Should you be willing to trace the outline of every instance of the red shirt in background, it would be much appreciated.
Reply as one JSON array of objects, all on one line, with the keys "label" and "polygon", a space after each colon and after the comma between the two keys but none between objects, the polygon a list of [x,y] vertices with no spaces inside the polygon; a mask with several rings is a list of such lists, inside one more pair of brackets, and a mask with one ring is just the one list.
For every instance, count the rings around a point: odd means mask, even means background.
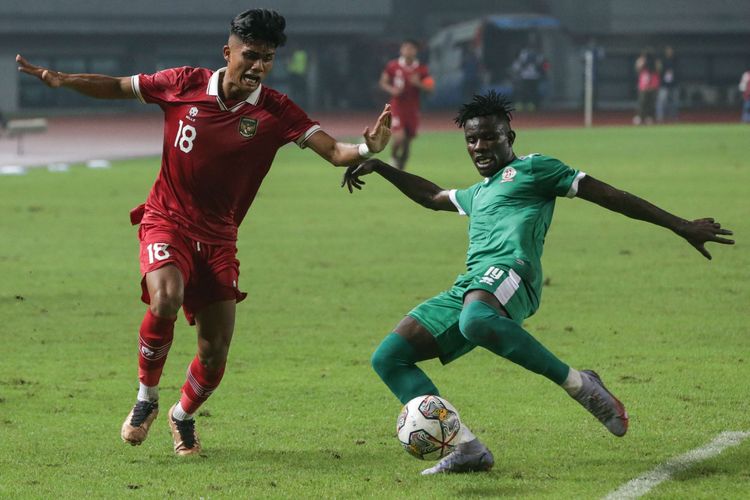
[{"label": "red shirt in background", "polygon": [[402,57],[388,62],[384,70],[389,78],[389,83],[395,87],[403,89],[402,93],[397,96],[392,96],[390,103],[392,111],[394,115],[414,113],[418,113],[420,101],[420,89],[410,82],[412,75],[416,74],[420,82],[429,76],[428,67],[417,60],[408,65]]}]

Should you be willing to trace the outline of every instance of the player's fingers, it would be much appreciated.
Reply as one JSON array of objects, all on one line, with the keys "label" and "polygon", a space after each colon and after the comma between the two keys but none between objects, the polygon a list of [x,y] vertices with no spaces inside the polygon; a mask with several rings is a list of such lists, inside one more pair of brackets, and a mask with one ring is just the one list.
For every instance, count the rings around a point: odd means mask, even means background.
[{"label": "player's fingers", "polygon": [[31,67],[32,65],[28,63],[28,61],[19,54],[17,54],[15,59],[18,64],[23,67]]},{"label": "player's fingers", "polygon": [[713,259],[712,258],[710,254],[705,248],[703,244],[699,244],[701,245],[694,245],[697,250],[705,257],[709,260]]},{"label": "player's fingers", "polygon": [[714,233],[716,234],[729,235],[733,235],[733,231],[726,229],[719,229]]},{"label": "player's fingers", "polygon": [[732,245],[736,242],[734,240],[725,238],[717,237],[713,237],[712,241],[722,244],[727,244]]}]

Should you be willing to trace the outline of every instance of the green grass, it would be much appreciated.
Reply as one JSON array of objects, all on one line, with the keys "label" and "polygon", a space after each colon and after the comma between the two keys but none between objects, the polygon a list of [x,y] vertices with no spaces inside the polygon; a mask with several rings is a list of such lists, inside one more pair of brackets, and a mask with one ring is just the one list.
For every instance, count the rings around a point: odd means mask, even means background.
[{"label": "green grass", "polygon": [[[750,232],[750,166],[747,159],[747,126],[716,125],[519,131],[516,151],[554,155],[598,178],[642,196],[685,218],[712,216],[736,232],[738,243],[732,247],[709,245],[715,259],[709,262],[670,232],[611,213],[580,200],[559,200],[543,261],[548,282],[540,311],[525,323],[529,330],[563,359],[578,368],[594,367],[627,405],[632,417],[629,435],[617,440],[551,383],[480,349],[445,367],[434,361],[422,365],[469,425],[493,450],[498,464],[490,474],[422,478],[418,472],[426,466],[400,450],[393,433],[399,404],[368,366],[371,351],[412,306],[446,288],[462,270],[466,247],[466,218],[420,209],[377,176],[369,177],[364,192],[351,195],[338,188],[340,173],[309,152],[283,148],[240,232],[241,285],[250,295],[240,306],[227,373],[219,390],[202,408],[198,424],[205,450],[202,457],[188,461],[173,456],[164,414],[157,419],[149,441],[134,449],[119,440],[119,428],[136,395],[136,334],[145,308],[139,300],[136,230],[128,225],[128,210],[144,199],[159,167],[156,159],[118,162],[110,171],[75,167],[65,174],[36,170],[25,176],[0,178],[0,485],[0,497],[198,498],[315,497],[333,498],[433,497],[598,498],[666,460],[709,442],[720,431],[749,431],[750,332],[747,323],[750,300],[750,256],[745,238]],[[651,498],[743,498],[750,489],[750,439],[653,490]],[[410,169],[445,187],[465,187],[478,180],[457,133],[423,134],[415,144]],[[174,402],[195,349],[194,333],[181,318],[162,382],[163,408]]]}]

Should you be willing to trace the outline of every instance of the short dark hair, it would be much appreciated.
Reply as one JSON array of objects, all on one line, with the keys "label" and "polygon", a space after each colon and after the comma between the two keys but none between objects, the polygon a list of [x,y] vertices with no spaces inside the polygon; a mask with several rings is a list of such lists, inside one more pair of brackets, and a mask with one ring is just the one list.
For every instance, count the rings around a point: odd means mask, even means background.
[{"label": "short dark hair", "polygon": [[510,123],[514,109],[512,102],[506,95],[490,90],[482,95],[475,94],[470,102],[463,104],[454,120],[459,128],[463,128],[468,120],[477,117],[494,115]]},{"label": "short dark hair", "polygon": [[414,38],[406,38],[402,40],[401,44],[410,44],[419,49],[421,44],[420,45],[419,41]]},{"label": "short dark hair", "polygon": [[283,46],[287,38],[284,32],[286,24],[285,18],[276,11],[265,9],[251,9],[238,14],[232,21],[230,27],[230,35],[237,35],[244,43],[261,41],[271,44],[275,47]]}]

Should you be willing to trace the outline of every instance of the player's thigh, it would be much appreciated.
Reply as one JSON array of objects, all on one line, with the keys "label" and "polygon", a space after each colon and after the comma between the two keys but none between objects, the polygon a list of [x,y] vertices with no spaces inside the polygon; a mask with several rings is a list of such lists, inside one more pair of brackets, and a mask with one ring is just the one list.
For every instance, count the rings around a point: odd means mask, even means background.
[{"label": "player's thigh", "polygon": [[418,321],[414,318],[406,315],[399,323],[393,331],[409,342],[416,352],[417,357],[417,361],[420,361],[437,358],[440,354],[439,348],[434,336]]},{"label": "player's thigh", "polygon": [[142,297],[145,302],[150,303],[152,298],[158,300],[167,300],[178,305],[182,302],[185,284],[189,279],[193,267],[190,242],[172,228],[162,227],[151,225],[140,225],[139,230],[139,238],[140,250],[139,259],[142,278]]},{"label": "player's thigh", "polygon": [[248,295],[239,289],[239,261],[236,257],[237,250],[235,245],[212,245],[202,244],[200,261],[186,286],[183,310],[190,324],[195,324],[198,313],[212,304],[225,301],[241,302]]},{"label": "player's thigh", "polygon": [[[502,264],[488,266],[483,274],[475,276],[465,288],[464,299],[467,303],[472,300],[481,300],[491,305],[500,311],[500,313],[520,324],[535,312],[538,304],[532,297],[523,279],[512,267]],[[486,293],[477,293],[481,291]]]},{"label": "player's thigh", "polygon": [[148,272],[145,276],[146,287],[151,301],[155,303],[168,302],[172,303],[174,307],[178,307],[182,304],[184,297],[184,290],[185,286],[184,281],[183,274],[176,265],[169,263],[152,271]]},{"label": "player's thigh", "polygon": [[422,329],[431,335],[437,348],[437,356],[444,365],[471,351],[476,346],[468,341],[461,333],[459,327],[459,319],[463,304],[463,290],[455,286],[450,290],[443,292],[423,302],[410,311],[407,317],[416,321]]}]

